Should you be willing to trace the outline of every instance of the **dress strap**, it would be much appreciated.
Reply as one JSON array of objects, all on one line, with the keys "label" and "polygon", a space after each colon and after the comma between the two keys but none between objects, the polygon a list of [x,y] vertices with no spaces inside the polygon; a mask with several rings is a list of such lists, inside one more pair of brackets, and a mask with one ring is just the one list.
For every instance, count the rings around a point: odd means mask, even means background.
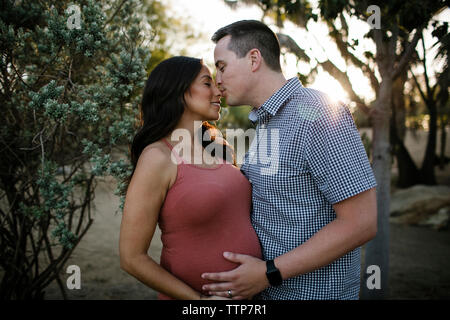
[{"label": "dress strap", "polygon": [[162,138],[162,141],[168,146],[170,150],[173,150],[173,146],[164,138]]},{"label": "dress strap", "polygon": [[162,138],[162,140],[168,147],[171,151],[171,152],[175,157],[177,161],[177,164],[180,164],[184,162],[183,160],[176,151],[173,150],[173,146],[164,138]]}]

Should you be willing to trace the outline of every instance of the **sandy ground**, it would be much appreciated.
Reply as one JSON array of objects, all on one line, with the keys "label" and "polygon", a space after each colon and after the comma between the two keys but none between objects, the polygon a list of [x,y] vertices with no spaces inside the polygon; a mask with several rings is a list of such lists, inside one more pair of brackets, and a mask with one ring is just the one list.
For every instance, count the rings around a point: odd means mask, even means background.
[{"label": "sandy ground", "polygon": [[[118,247],[120,226],[122,214],[116,211],[119,205],[119,199],[113,194],[114,186],[114,179],[109,179],[98,184],[94,201],[96,208],[94,216],[95,221],[68,261],[67,266],[76,265],[80,267],[81,273],[81,290],[67,290],[68,297],[74,299],[156,299],[156,293],[120,269]],[[161,245],[158,228],[148,254],[159,261]],[[49,287],[46,294],[46,299],[61,299],[60,290],[54,281]],[[61,273],[61,280],[67,279],[69,274]]]},{"label": "sandy ground", "polygon": [[[156,292],[146,286],[120,269],[119,265],[118,244],[121,219],[121,213],[116,213],[119,202],[118,198],[113,195],[114,181],[107,179],[99,183],[96,191],[95,202],[96,208],[94,217],[95,221],[72,255],[67,264],[80,266],[81,272],[81,290],[67,290],[68,298],[75,299],[156,299]],[[390,299],[450,299],[450,230],[437,231],[426,228],[391,224],[390,269]],[[420,134],[418,140],[411,135],[407,138],[407,145],[416,160],[420,161],[425,136]],[[161,248],[159,229],[153,239],[149,254],[158,261]],[[46,299],[63,299],[55,281],[46,290]],[[440,183],[450,185],[450,166],[444,171],[437,171],[437,177]],[[64,282],[70,274],[62,273],[61,277]],[[450,145],[446,149],[450,153]]]}]

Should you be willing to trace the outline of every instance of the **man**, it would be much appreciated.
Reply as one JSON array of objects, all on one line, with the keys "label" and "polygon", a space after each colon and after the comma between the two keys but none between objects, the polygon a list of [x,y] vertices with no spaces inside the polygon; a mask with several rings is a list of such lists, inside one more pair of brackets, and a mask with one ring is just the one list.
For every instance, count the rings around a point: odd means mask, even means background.
[{"label": "man", "polygon": [[[248,118],[257,123],[257,134],[249,151],[246,155],[241,169],[252,184],[252,223],[261,242],[265,261],[237,253],[224,253],[225,258],[240,265],[236,269],[226,272],[202,274],[202,277],[215,282],[203,287],[206,292],[235,299],[250,298],[261,292],[259,297],[263,299],[358,299],[360,283],[360,247],[375,236],[377,227],[376,183],[358,132],[349,111],[345,105],[334,103],[324,94],[316,90],[304,88],[296,77],[286,81],[280,66],[280,47],[275,34],[262,22],[245,20],[236,22],[218,30],[211,39],[216,43],[214,54],[217,70],[216,81],[229,106],[250,105],[254,107]],[[270,161],[278,161],[274,170],[267,170],[268,159],[261,159],[259,149],[267,140],[271,141],[271,150],[276,150],[277,158],[270,157]],[[274,149],[269,135],[277,136],[278,140]],[[253,157],[260,157],[257,162]]]}]

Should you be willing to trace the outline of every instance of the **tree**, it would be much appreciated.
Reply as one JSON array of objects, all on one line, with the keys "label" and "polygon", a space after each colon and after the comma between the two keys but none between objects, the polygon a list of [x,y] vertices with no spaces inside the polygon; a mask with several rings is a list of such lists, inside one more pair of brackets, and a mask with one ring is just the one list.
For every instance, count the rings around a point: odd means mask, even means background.
[{"label": "tree", "polygon": [[[445,146],[446,106],[448,102],[448,56],[446,53],[448,50],[448,44],[445,39],[448,39],[448,23],[444,22],[434,21],[432,25],[434,29],[432,33],[437,39],[436,43],[431,47],[439,46],[440,49],[434,59],[435,64],[439,64],[440,60],[444,60],[442,71],[437,70],[436,80],[434,84],[431,83],[430,71],[427,65],[427,58],[429,49],[426,47],[423,35],[421,36],[420,45],[422,49],[422,56],[417,51],[409,69],[409,73],[412,80],[412,87],[418,90],[411,90],[410,95],[418,94],[422,100],[429,116],[428,127],[428,136],[426,148],[423,161],[420,167],[416,166],[403,142],[402,133],[398,130],[400,126],[404,126],[404,115],[403,118],[403,124],[399,121],[392,121],[391,140],[394,154],[398,159],[399,178],[397,182],[397,186],[402,187],[407,187],[417,184],[427,184],[431,185],[436,184],[435,171],[435,167],[439,159],[444,160]],[[395,116],[402,109],[401,104],[404,103],[403,94],[402,90],[407,78],[407,72],[405,71],[401,78],[399,90],[394,86],[393,97],[399,98],[398,101],[393,101],[393,111]],[[439,116],[441,119],[441,137],[445,143],[441,145],[441,157],[436,157],[436,150],[438,130],[439,126],[438,120]],[[417,64],[423,67],[423,78],[413,69]]]},{"label": "tree", "polygon": [[440,114],[441,140],[440,157],[439,163],[441,170],[447,161],[445,156],[446,138],[446,128],[449,123],[450,113],[449,93],[448,89],[450,82],[450,34],[448,31],[448,23],[444,23],[443,25],[436,28],[433,35],[439,39],[439,48],[436,57],[439,60],[444,60],[444,64],[442,72],[439,73],[437,77],[437,81],[440,87],[440,91],[437,95],[437,100],[440,107]]},{"label": "tree", "polygon": [[425,155],[422,166],[418,175],[422,183],[429,184],[435,184],[434,168],[437,162],[436,155],[436,141],[438,132],[438,122],[439,110],[441,114],[441,128],[443,135],[443,144],[441,144],[441,164],[444,159],[445,153],[445,128],[447,123],[444,121],[445,109],[448,103],[449,72],[448,60],[449,42],[448,23],[446,22],[440,25],[438,22],[433,23],[435,29],[432,34],[438,38],[438,40],[435,45],[439,45],[439,49],[435,60],[444,60],[443,70],[437,75],[435,84],[431,86],[429,73],[426,62],[426,55],[427,51],[423,35],[421,39],[423,53],[423,57],[418,59],[423,66],[424,73],[423,74],[425,88],[423,88],[419,81],[412,71],[410,72],[413,79],[422,99],[426,106],[430,117],[429,124],[429,133]]},{"label": "tree", "polygon": [[[320,14],[329,27],[329,33],[346,63],[360,68],[369,80],[377,98],[368,104],[354,92],[348,74],[340,69],[330,60],[323,61],[315,60],[324,70],[337,79],[357,106],[370,115],[373,127],[372,156],[372,164],[377,182],[378,230],[377,237],[366,245],[366,266],[378,265],[382,271],[381,290],[368,290],[367,286],[362,285],[362,298],[384,298],[388,295],[389,247],[389,215],[391,154],[390,145],[390,117],[392,110],[392,95],[395,81],[408,70],[416,47],[424,29],[435,14],[445,7],[445,1],[434,0],[424,1],[407,1],[395,0],[385,1],[319,0]],[[308,0],[280,0],[276,1],[260,0],[245,0],[245,4],[257,4],[266,13],[273,17],[279,27],[287,19],[305,30],[309,20],[318,18]],[[370,5],[380,10],[381,25],[379,29],[374,28],[365,36],[373,40],[376,48],[376,54],[370,51],[364,52],[365,60],[357,56],[355,48],[358,44],[355,40],[348,39],[349,31],[348,17],[367,21],[371,14],[367,11]],[[286,47],[300,59],[305,59],[306,52],[286,35],[278,34],[281,46]]]},{"label": "tree", "polygon": [[[75,4],[70,1],[19,1],[7,0],[0,3],[0,92],[2,104],[2,116],[0,120],[0,146],[2,153],[0,160],[0,264],[1,268],[0,299],[42,299],[46,285],[56,279],[65,298],[65,283],[60,279],[59,272],[92,223],[92,202],[96,183],[102,176],[111,175],[121,181],[130,173],[130,167],[123,157],[115,156],[118,147],[129,143],[133,135],[137,108],[146,76],[145,67],[151,54],[141,46],[144,38],[140,28],[145,27],[143,17],[138,14],[142,8],[138,1],[79,1]],[[124,185],[120,181],[117,193]]]}]

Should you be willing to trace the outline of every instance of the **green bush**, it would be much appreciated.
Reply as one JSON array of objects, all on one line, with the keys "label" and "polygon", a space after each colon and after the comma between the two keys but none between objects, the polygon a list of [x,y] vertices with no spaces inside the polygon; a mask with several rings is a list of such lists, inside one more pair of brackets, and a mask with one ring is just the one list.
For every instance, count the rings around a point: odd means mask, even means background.
[{"label": "green bush", "polygon": [[[59,276],[59,272],[93,221],[91,208],[96,182],[102,176],[111,175],[118,179],[117,195],[124,185],[121,181],[130,173],[129,162],[112,152],[127,144],[133,135],[140,97],[146,78],[146,68],[151,54],[142,45],[144,38],[142,28],[144,19],[137,14],[144,11],[139,1],[61,1],[19,1],[7,0],[0,3],[0,87],[2,115],[0,119],[0,221],[0,299],[43,299],[45,287],[56,279],[64,295],[64,285]],[[79,10],[66,10],[74,3]]]}]

